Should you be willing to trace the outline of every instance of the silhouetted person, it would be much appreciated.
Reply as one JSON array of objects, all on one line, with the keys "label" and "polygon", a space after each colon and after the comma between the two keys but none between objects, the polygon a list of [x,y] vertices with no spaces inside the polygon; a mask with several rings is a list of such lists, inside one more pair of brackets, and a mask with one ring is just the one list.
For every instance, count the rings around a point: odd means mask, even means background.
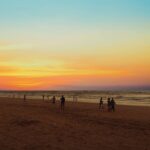
[{"label": "silhouetted person", "polygon": [[26,94],[24,94],[24,101],[26,101]]},{"label": "silhouetted person", "polygon": [[43,99],[44,102],[45,96],[46,95],[42,95]]},{"label": "silhouetted person", "polygon": [[99,109],[103,109],[104,108],[103,105],[103,101],[101,96],[99,104]]},{"label": "silhouetted person", "polygon": [[53,104],[55,104],[56,100],[56,98],[57,97],[53,96],[52,101]]},{"label": "silhouetted person", "polygon": [[113,111],[114,113],[115,109],[115,103],[114,98],[112,98],[110,104],[111,102],[111,111]]},{"label": "silhouetted person", "polygon": [[64,110],[65,104],[65,97],[62,95],[61,99],[60,97],[61,105],[61,110]]},{"label": "silhouetted person", "polygon": [[111,103],[110,98],[108,98],[107,103],[108,111],[111,111]]}]

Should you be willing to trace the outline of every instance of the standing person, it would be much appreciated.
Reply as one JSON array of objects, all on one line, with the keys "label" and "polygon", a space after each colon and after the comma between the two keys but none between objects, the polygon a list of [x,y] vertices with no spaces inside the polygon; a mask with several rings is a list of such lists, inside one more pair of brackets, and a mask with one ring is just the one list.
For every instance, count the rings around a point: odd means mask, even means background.
[{"label": "standing person", "polygon": [[26,100],[26,94],[24,94],[24,103]]},{"label": "standing person", "polygon": [[103,105],[103,98],[101,96],[99,104],[99,109],[103,109],[104,108]]},{"label": "standing person", "polygon": [[107,103],[108,110],[110,113],[111,107],[111,103],[110,98],[108,98]]},{"label": "standing person", "polygon": [[56,98],[57,97],[53,96],[52,101],[53,104],[55,104],[56,100]]},{"label": "standing person", "polygon": [[43,99],[44,102],[45,95],[42,95]]},{"label": "standing person", "polygon": [[111,102],[111,109],[114,113],[115,109],[115,102],[114,98],[112,98],[110,104]]},{"label": "standing person", "polygon": [[64,110],[65,104],[65,97],[62,95],[61,99],[60,97],[61,105],[61,110]]}]

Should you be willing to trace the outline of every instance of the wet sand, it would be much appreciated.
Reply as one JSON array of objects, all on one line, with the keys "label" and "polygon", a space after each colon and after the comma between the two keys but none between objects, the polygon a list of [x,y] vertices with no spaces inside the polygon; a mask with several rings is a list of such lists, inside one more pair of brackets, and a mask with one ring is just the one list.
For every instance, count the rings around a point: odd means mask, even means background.
[{"label": "wet sand", "polygon": [[98,110],[98,104],[81,103],[67,102],[66,107],[64,112],[61,112],[59,103],[53,104],[47,101],[43,102],[42,100],[28,100],[24,103],[22,99],[18,99],[0,98],[0,150],[150,150],[150,107],[126,106],[117,106],[117,111],[113,113],[114,112],[107,112],[106,107],[103,112]]}]

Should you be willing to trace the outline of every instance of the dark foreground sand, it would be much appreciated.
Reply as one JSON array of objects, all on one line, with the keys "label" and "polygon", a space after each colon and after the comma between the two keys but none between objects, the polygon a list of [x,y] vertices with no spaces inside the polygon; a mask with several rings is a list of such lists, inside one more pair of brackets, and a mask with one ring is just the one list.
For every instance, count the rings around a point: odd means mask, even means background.
[{"label": "dark foreground sand", "polygon": [[46,102],[29,100],[30,101],[24,102],[21,100],[14,99],[0,98],[0,150],[150,150],[150,107],[118,106],[116,113],[101,112],[96,108],[98,108],[96,104],[72,103],[67,102],[65,112],[61,112],[59,109],[59,104],[54,105],[50,103]]}]

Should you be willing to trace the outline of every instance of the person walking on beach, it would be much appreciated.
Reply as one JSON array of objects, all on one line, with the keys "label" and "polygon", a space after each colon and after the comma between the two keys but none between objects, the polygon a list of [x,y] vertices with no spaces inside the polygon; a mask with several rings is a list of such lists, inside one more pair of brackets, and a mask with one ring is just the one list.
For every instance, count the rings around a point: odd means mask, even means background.
[{"label": "person walking on beach", "polygon": [[99,109],[103,109],[104,108],[103,105],[103,98],[101,96],[99,104]]},{"label": "person walking on beach", "polygon": [[115,109],[115,101],[113,97],[110,102],[111,106],[111,111],[113,111],[114,113]]},{"label": "person walking on beach", "polygon": [[65,97],[62,95],[61,99],[60,97],[61,105],[61,110],[64,110],[65,104]]},{"label": "person walking on beach", "polygon": [[110,98],[108,98],[107,103],[108,110],[110,113],[111,107],[111,103]]},{"label": "person walking on beach", "polygon": [[53,96],[52,101],[53,104],[55,104],[56,100],[56,98],[57,97]]}]

